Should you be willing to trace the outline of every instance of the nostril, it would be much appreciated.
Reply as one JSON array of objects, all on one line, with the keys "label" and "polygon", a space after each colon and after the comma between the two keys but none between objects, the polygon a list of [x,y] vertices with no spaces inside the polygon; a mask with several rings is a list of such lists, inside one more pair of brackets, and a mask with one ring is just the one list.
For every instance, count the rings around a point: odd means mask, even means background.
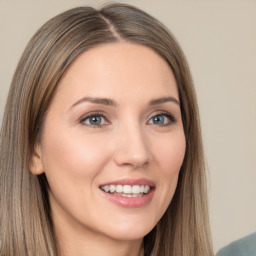
[{"label": "nostril", "polygon": [[149,164],[149,160],[148,156],[144,155],[146,156],[131,155],[123,153],[124,154],[122,154],[118,153],[120,154],[115,156],[115,161],[117,165],[132,166],[134,168],[144,167],[145,166]]}]

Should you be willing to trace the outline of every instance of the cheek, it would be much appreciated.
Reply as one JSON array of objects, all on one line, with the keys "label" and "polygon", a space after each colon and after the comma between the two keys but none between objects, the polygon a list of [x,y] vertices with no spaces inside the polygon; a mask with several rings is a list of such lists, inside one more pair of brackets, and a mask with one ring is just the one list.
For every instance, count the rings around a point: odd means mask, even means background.
[{"label": "cheek", "polygon": [[71,181],[77,182],[77,184],[93,179],[98,173],[101,169],[104,164],[107,160],[106,155],[100,154],[102,147],[98,142],[96,143],[93,138],[90,138],[90,136],[85,137],[82,133],[75,133],[71,131],[64,133],[51,130],[51,132],[48,131],[47,136],[45,137],[42,149],[43,149],[42,156],[43,154],[43,166],[44,166],[46,175],[49,181],[54,180],[60,179],[64,183],[68,185]]},{"label": "cheek", "polygon": [[179,173],[179,171],[184,159],[186,148],[186,142],[185,137],[183,132],[178,132],[180,133],[175,134],[169,138],[163,140],[156,150],[158,157],[158,161],[161,166],[162,171],[164,176],[172,176]]},{"label": "cheek", "polygon": [[178,180],[180,169],[183,162],[186,148],[186,143],[184,134],[181,132],[175,134],[170,138],[164,140],[159,144],[155,151],[157,155],[159,169],[158,178],[158,184],[160,189],[158,190],[159,194],[159,199],[158,204],[162,216],[169,205],[172,199],[175,192]]},{"label": "cheek", "polygon": [[42,145],[43,165],[45,169],[45,173],[49,184],[49,192],[52,210],[59,213],[63,211],[71,213],[71,215],[76,214],[82,218],[83,214],[91,204],[91,200],[97,201],[97,193],[91,188],[95,186],[98,175],[104,167],[109,158],[107,149],[103,154],[102,149],[102,145],[96,137],[90,136],[86,136],[81,132],[75,132],[71,130],[57,132],[58,129],[54,130],[55,126],[53,129],[47,131],[47,135],[44,139]]}]

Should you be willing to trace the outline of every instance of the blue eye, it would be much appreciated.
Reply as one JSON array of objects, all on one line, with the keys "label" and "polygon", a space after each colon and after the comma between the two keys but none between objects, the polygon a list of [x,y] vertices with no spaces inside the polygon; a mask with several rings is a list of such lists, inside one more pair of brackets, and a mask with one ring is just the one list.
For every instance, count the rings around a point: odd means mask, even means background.
[{"label": "blue eye", "polygon": [[107,124],[107,120],[106,119],[103,115],[98,114],[95,114],[88,116],[84,118],[80,121],[81,123],[89,126],[97,126],[95,127],[99,126],[99,127],[103,125]]},{"label": "blue eye", "polygon": [[165,114],[159,114],[154,116],[150,119],[148,123],[150,124],[157,125],[168,125],[174,122],[175,122],[175,118],[172,115],[164,113]]},{"label": "blue eye", "polygon": [[166,117],[162,116],[158,115],[160,116],[155,116],[152,118],[152,122],[155,124],[164,124],[165,122],[165,118]]}]

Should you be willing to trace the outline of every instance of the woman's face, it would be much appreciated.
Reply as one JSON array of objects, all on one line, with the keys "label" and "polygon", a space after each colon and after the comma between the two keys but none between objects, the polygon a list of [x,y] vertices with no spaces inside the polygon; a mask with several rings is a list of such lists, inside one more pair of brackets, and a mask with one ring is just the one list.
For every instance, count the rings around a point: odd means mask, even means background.
[{"label": "woman's face", "polygon": [[144,236],[155,226],[162,216],[170,203],[176,188],[179,172],[185,153],[185,141],[177,88],[173,73],[166,62],[152,50],[144,46],[128,43],[110,43],[89,50],[81,55],[73,62],[60,81],[57,92],[50,106],[45,121],[41,141],[37,148],[37,155],[33,157],[32,173],[37,174],[45,173],[49,184],[49,196],[54,224],[64,231],[75,230],[87,235],[103,236],[121,240],[133,240],[140,239]]}]

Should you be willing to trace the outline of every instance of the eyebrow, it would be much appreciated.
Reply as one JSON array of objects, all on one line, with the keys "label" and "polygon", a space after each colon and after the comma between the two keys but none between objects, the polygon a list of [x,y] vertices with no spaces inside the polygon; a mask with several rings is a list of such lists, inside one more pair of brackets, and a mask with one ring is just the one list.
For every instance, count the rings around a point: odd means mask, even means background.
[{"label": "eyebrow", "polygon": [[150,101],[149,105],[155,105],[167,102],[173,102],[179,106],[180,106],[180,102],[175,98],[170,96],[168,97],[161,98],[157,99],[154,99]]},{"label": "eyebrow", "polygon": [[[83,98],[74,103],[70,108],[70,109],[82,103],[87,102],[109,106],[116,106],[118,105],[114,100],[106,98],[84,97]],[[161,104],[167,102],[173,102],[179,106],[180,106],[180,102],[175,98],[170,96],[171,97],[166,97],[162,98],[154,99],[150,101],[149,105],[154,105]]]},{"label": "eyebrow", "polygon": [[117,106],[117,103],[114,101],[110,99],[106,98],[100,98],[88,97],[84,97],[78,101],[71,106],[70,109],[74,107],[79,104],[86,102],[88,102],[98,104],[110,106]]}]

